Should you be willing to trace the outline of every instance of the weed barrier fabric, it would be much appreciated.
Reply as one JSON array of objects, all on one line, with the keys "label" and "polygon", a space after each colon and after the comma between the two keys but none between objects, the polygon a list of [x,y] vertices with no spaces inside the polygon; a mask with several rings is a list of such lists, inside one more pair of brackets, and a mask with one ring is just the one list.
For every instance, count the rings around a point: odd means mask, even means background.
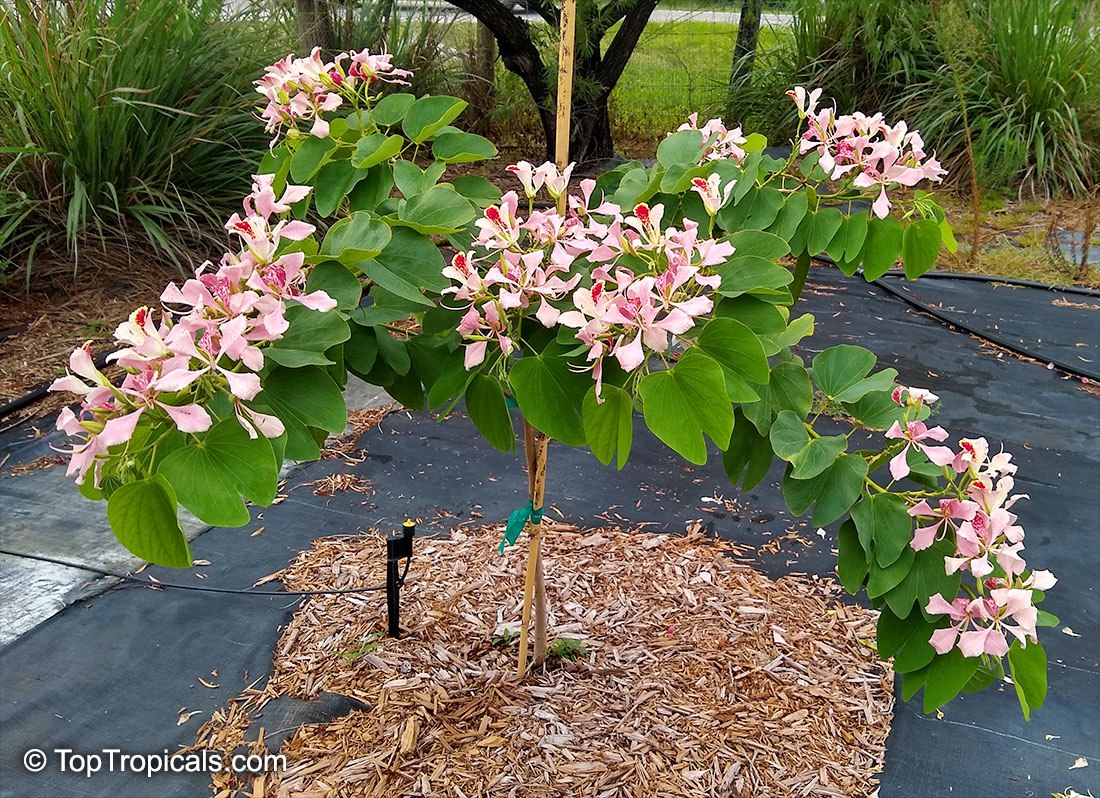
[{"label": "weed barrier fabric", "polygon": [[887,277],[882,279],[892,289],[981,334],[1004,340],[1044,364],[1052,360],[1070,367],[1078,373],[1095,380],[1100,379],[1100,296],[1036,287],[945,278],[910,281],[896,277]]},{"label": "weed barrier fabric", "polygon": [[[945,410],[936,418],[957,436],[980,434],[1003,442],[1019,461],[1018,489],[1032,497],[1019,508],[1027,532],[1027,555],[1036,566],[1052,570],[1061,580],[1043,605],[1081,637],[1045,629],[1050,668],[1050,694],[1029,725],[1023,722],[1011,687],[962,697],[938,717],[922,715],[918,699],[896,707],[881,784],[881,798],[1044,796],[1069,788],[1100,795],[1100,751],[1096,723],[1100,700],[1100,596],[1094,588],[1100,565],[1100,400],[1057,372],[992,351],[886,296],[878,287],[821,268],[812,272],[803,309],[816,314],[818,331],[804,357],[837,343],[861,343],[878,353],[881,365],[897,367],[904,380],[940,393]],[[203,795],[208,783],[204,774],[99,773],[91,777],[58,771],[53,748],[148,753],[190,744],[200,722],[248,685],[267,676],[280,628],[300,600],[199,594],[126,587],[74,604],[0,652],[0,796],[109,796],[117,798]],[[243,529],[212,529],[193,542],[194,557],[209,560],[201,584],[241,588],[281,568],[314,537],[398,528],[406,516],[420,517],[419,534],[445,533],[460,523],[501,522],[526,499],[520,453],[502,454],[484,444],[461,414],[440,424],[425,414],[398,413],[361,438],[365,459],[354,467],[329,459],[293,471],[282,504],[254,512],[253,524]],[[759,567],[773,579],[792,572],[829,575],[834,561],[835,529],[820,537],[810,523],[786,514],[778,486],[779,468],[746,496],[732,489],[716,456],[704,467],[686,467],[638,424],[632,460],[621,473],[602,466],[588,453],[555,444],[549,452],[547,515],[581,525],[648,523],[650,532],[678,531],[695,518],[714,534],[760,550]],[[316,495],[310,482],[348,470],[372,482],[375,492]],[[43,773],[28,774],[20,761],[29,747],[48,751],[51,763]],[[198,581],[193,573],[149,569],[164,581]],[[363,611],[384,614],[384,600],[369,593]],[[182,709],[203,712],[177,726]],[[1091,767],[1068,770],[1083,755]]]}]

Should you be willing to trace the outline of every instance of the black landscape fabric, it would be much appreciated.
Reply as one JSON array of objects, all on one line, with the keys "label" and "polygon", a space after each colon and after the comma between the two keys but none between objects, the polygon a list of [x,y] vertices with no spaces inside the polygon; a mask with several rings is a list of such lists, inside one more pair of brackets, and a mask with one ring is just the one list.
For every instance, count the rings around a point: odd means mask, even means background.
[{"label": "black landscape fabric", "polygon": [[[932,389],[944,399],[939,421],[956,436],[982,435],[1012,451],[1019,464],[1017,489],[1032,497],[1017,507],[1026,530],[1028,562],[1053,571],[1061,580],[1044,605],[1078,636],[1044,629],[1050,664],[1050,694],[1030,724],[1024,722],[1010,687],[962,697],[937,716],[923,716],[918,699],[896,707],[881,784],[881,798],[1050,796],[1067,788],[1100,796],[1100,550],[1100,401],[1080,380],[993,350],[926,317],[857,278],[845,278],[833,269],[814,269],[800,310],[816,314],[817,332],[803,356],[842,342],[866,345],[906,383]],[[38,775],[25,772],[21,758],[29,748],[158,752],[193,742],[196,727],[241,689],[270,673],[273,646],[297,599],[214,595],[124,587],[70,606],[0,652],[0,796],[107,796],[121,798],[204,795],[205,775],[61,774],[54,765]],[[502,522],[526,497],[519,456],[501,454],[484,443],[461,414],[439,424],[425,414],[394,414],[362,438],[366,459],[352,471],[372,481],[376,493],[318,496],[303,484],[350,468],[337,459],[310,464],[292,473],[283,504],[254,512],[254,523],[243,529],[211,529],[193,542],[194,557],[210,560],[200,584],[242,588],[281,568],[316,537],[398,527],[406,516],[421,518],[420,533],[445,533],[455,524],[483,517],[485,523]],[[649,522],[651,531],[680,531],[690,519],[703,519],[710,531],[756,549],[795,530],[812,545],[784,541],[775,555],[760,555],[760,568],[774,578],[790,572],[829,575],[834,562],[835,529],[820,537],[809,523],[786,514],[777,484],[779,469],[750,494],[737,497],[715,455],[705,467],[687,467],[639,425],[632,460],[622,472],[601,466],[589,453],[554,444],[550,451],[546,502],[578,525]],[[1048,291],[1016,288],[996,315],[1022,335],[1051,304]],[[1080,325],[1041,325],[1031,338],[1064,348],[1086,339],[1092,353],[1098,345],[1093,309]],[[944,287],[940,280],[929,291],[947,292],[954,307],[987,310],[988,288],[973,282]],[[191,573],[149,569],[159,579],[200,583]],[[738,497],[735,513],[705,498]],[[75,490],[68,496],[40,496],[41,502],[82,501]],[[181,708],[203,712],[177,726]],[[41,442],[19,456],[31,457],[46,450]],[[1079,755],[1089,759],[1089,767],[1070,770]]]}]

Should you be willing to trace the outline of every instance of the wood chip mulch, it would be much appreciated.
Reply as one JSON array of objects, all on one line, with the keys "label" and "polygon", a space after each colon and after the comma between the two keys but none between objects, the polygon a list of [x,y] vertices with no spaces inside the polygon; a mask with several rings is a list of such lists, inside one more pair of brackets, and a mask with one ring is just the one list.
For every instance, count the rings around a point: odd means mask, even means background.
[{"label": "wood chip mulch", "polygon": [[[243,783],[230,773],[215,775],[214,795],[287,796],[595,796],[599,798],[723,796],[875,796],[892,710],[892,674],[872,650],[876,613],[839,602],[836,583],[794,575],[772,582],[746,564],[735,546],[698,535],[662,535],[610,528],[583,531],[560,526],[545,537],[544,554],[551,612],[549,636],[579,639],[588,651],[575,663],[553,659],[520,682],[515,677],[516,644],[501,641],[503,630],[517,630],[521,611],[525,545],[497,554],[500,526],[455,531],[450,539],[419,539],[402,600],[403,638],[386,639],[384,601],[379,593],[308,598],[288,625],[275,651],[274,674],[266,687],[248,689],[199,729],[197,746],[232,751],[244,741],[250,715],[277,694],[307,699],[324,691],[348,694],[372,706],[326,724],[303,726],[282,746],[289,767]],[[319,539],[281,574],[288,590],[343,588],[377,584],[384,579],[384,545],[379,535]]]}]

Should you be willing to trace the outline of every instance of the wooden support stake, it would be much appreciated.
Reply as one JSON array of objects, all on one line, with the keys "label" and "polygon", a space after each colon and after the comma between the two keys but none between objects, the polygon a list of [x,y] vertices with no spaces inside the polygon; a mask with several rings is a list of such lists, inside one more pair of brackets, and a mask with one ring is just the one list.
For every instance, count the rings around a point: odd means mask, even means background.
[{"label": "wooden support stake", "polygon": [[[528,630],[533,609],[535,615],[534,644],[534,665],[545,660],[548,642],[546,593],[541,552],[543,524],[529,523],[529,543],[517,671],[519,678],[524,678],[527,668]],[[555,159],[559,169],[564,170],[569,162],[569,144],[573,79],[576,0],[562,0],[559,51],[557,112],[555,147]],[[524,422],[525,451],[528,469],[530,498],[533,510],[542,510],[544,500],[547,451],[549,438]],[[567,206],[567,192],[563,191],[557,202],[558,213],[565,213]]]},{"label": "wooden support stake", "polygon": [[[528,526],[529,532],[529,547],[527,559],[523,612],[520,634],[517,675],[521,678],[525,677],[527,665],[528,633],[533,608],[535,613],[535,665],[545,660],[547,641],[546,603],[545,585],[542,570],[541,545],[543,525],[531,522]],[[524,422],[525,450],[527,460],[530,497],[533,510],[541,510],[544,502],[547,455],[549,438]]]}]

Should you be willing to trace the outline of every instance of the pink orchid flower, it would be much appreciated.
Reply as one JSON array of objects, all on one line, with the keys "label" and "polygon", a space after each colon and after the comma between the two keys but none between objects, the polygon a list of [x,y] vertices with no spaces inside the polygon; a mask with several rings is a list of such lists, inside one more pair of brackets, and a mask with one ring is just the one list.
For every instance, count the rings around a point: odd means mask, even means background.
[{"label": "pink orchid flower", "polygon": [[955,530],[956,526],[952,522],[956,520],[968,521],[973,519],[978,510],[978,505],[972,502],[953,499],[940,499],[938,508],[932,508],[926,500],[922,500],[908,510],[908,514],[914,517],[931,517],[939,520],[930,526],[917,528],[909,545],[916,551],[920,551],[929,548],[938,537],[942,538],[948,530]]},{"label": "pink orchid flower", "polygon": [[890,471],[894,481],[907,477],[910,472],[906,457],[911,446],[920,451],[934,464],[942,466],[951,463],[956,455],[949,447],[930,446],[921,442],[925,440],[942,441],[948,437],[948,432],[941,427],[928,428],[922,421],[908,421],[904,429],[896,420],[885,434],[885,438],[906,440],[906,444],[898,455],[890,459]]},{"label": "pink orchid flower", "polygon": [[699,177],[692,179],[692,188],[701,198],[706,212],[711,216],[715,216],[720,209],[728,202],[737,181],[732,180],[720,188],[721,178],[717,173],[713,173],[705,180]]}]

